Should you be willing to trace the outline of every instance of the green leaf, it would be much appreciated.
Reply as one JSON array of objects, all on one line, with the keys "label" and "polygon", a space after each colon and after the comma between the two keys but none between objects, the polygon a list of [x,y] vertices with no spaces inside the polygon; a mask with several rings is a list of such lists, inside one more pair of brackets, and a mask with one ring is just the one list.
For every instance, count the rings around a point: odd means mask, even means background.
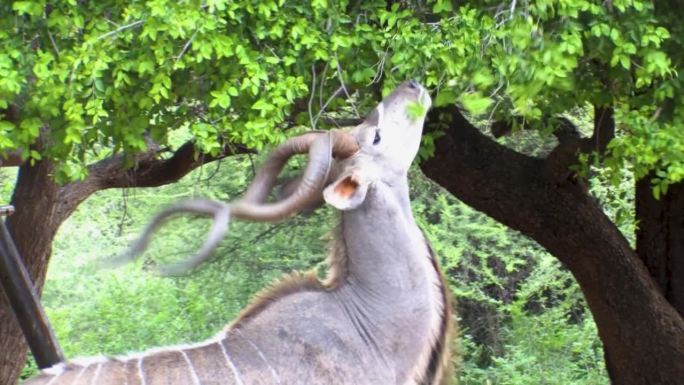
[{"label": "green leaf", "polygon": [[27,143],[31,143],[34,139],[38,137],[40,132],[40,128],[42,127],[42,123],[40,119],[36,118],[29,118],[23,120],[20,125],[21,130],[22,128],[21,136],[22,140]]},{"label": "green leaf", "polygon": [[433,12],[436,13],[450,12],[453,11],[453,7],[451,1],[452,0],[437,0],[434,5],[433,8]]},{"label": "green leaf", "polygon": [[325,9],[327,6],[327,0],[312,0],[311,3],[312,8],[315,9]]},{"label": "green leaf", "polygon": [[43,8],[40,3],[41,2],[35,1],[16,1],[12,3],[12,9],[20,13],[24,13],[33,16],[40,16],[43,12]]},{"label": "green leaf", "polygon": [[408,116],[413,120],[417,120],[423,118],[427,112],[427,109],[421,103],[415,102],[411,102],[406,106]]},{"label": "green leaf", "polygon": [[474,92],[461,95],[460,101],[464,107],[473,115],[479,115],[485,112],[492,103],[492,99],[488,97],[484,96],[479,92]]},{"label": "green leaf", "polygon": [[484,88],[488,87],[494,83],[494,78],[490,72],[485,69],[480,69],[473,74],[471,81],[476,86]]},{"label": "green leaf", "polygon": [[138,63],[137,70],[140,74],[151,73],[149,74],[153,73],[154,69],[154,63],[151,61],[143,60]]},{"label": "green leaf", "polygon": [[229,107],[231,103],[231,99],[230,94],[219,91],[212,91],[211,94],[214,98],[210,103],[210,107],[214,107],[218,105],[219,106],[224,109]]},{"label": "green leaf", "polygon": [[457,102],[458,98],[454,91],[450,89],[441,89],[435,98],[434,103],[435,107],[445,106],[447,105],[451,105]]}]

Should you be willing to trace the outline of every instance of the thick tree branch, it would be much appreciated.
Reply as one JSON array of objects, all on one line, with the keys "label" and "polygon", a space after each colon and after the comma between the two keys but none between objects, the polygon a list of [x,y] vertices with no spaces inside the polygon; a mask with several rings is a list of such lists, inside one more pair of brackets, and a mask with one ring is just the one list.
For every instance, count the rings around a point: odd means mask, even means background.
[{"label": "thick tree branch", "polygon": [[[645,267],[627,241],[588,193],[584,183],[564,166],[565,160],[576,153],[571,144],[560,146],[546,159],[538,159],[519,154],[480,133],[456,108],[432,110],[427,130],[441,128],[444,134],[435,141],[435,155],[421,165],[425,174],[470,206],[533,238],[569,268],[581,287],[596,321],[608,357],[609,371],[614,383],[669,383],[666,376],[684,377],[684,321],[661,294]],[[648,357],[662,357],[656,362]]]},{"label": "thick tree branch", "polygon": [[599,154],[603,154],[607,148],[608,143],[615,137],[615,123],[613,113],[613,108],[609,106],[594,106],[594,130],[591,138],[583,140],[581,151],[586,153],[595,151]]},{"label": "thick tree branch", "polygon": [[350,117],[346,117],[336,118],[330,116],[326,116],[322,118],[324,123],[331,126],[340,127],[347,127],[356,126],[362,123],[363,119]]},{"label": "thick tree branch", "polygon": [[[580,133],[576,126],[569,120],[563,117],[556,117],[550,118],[546,117],[544,120],[547,124],[550,119],[553,119],[553,123],[555,127],[553,131],[554,136],[562,143],[571,140],[580,138]],[[524,125],[524,121],[522,117],[514,117],[513,122],[505,121],[497,121],[493,122],[490,129],[493,136],[497,138],[508,135],[512,132],[514,123],[524,128],[528,129],[533,128],[528,125]]]},{"label": "thick tree branch", "polygon": [[[547,169],[553,168],[553,172],[563,175],[568,167],[578,162],[577,153],[596,153],[600,155],[604,154],[607,148],[608,143],[612,140],[615,134],[615,124],[612,107],[608,106],[594,106],[594,122],[593,133],[590,138],[581,138],[579,130],[571,121],[563,117],[548,118],[553,119],[554,129],[553,134],[557,138],[559,143],[549,156]],[[503,121],[497,121],[492,124],[491,129],[492,135],[497,138],[511,133],[513,125],[511,122]],[[523,123],[521,118],[514,118],[519,124]]]},{"label": "thick tree branch", "polygon": [[684,221],[684,183],[680,182],[670,185],[667,192],[663,194],[657,200],[653,195],[653,188],[652,179],[656,176],[653,172],[635,182],[635,204],[636,218],[639,224],[636,233],[636,248],[639,256],[656,282],[661,292],[682,316],[684,316]]},{"label": "thick tree branch", "polygon": [[601,158],[606,152],[608,143],[614,138],[615,132],[615,124],[612,107],[607,106],[601,107],[594,106],[594,124],[592,137],[586,138],[580,138],[578,129],[568,120],[564,118],[560,118],[558,128],[554,133],[559,140],[559,144],[548,157],[548,164],[553,167],[554,172],[567,175],[566,170],[571,166],[578,163],[578,153],[590,154],[594,153]]},{"label": "thick tree branch", "polygon": [[60,187],[60,211],[69,214],[76,206],[93,193],[100,190],[112,188],[139,187],[156,187],[177,181],[191,171],[204,164],[230,156],[240,154],[254,153],[254,151],[242,146],[232,145],[225,145],[220,155],[201,154],[197,155],[194,142],[188,141],[181,146],[168,158],[158,158],[158,152],[153,149],[136,157],[132,168],[123,154],[118,154],[95,163],[89,166],[89,176],[83,181],[72,182]]},{"label": "thick tree branch", "polygon": [[8,153],[4,156],[0,156],[0,167],[14,167],[19,166],[23,163],[22,154],[22,150],[15,150]]},{"label": "thick tree branch", "polygon": [[241,146],[225,146],[222,152],[216,156],[205,154],[196,154],[194,143],[190,141],[185,143],[174,152],[172,156],[166,159],[159,159],[154,152],[148,152],[135,159],[135,166],[127,169],[126,160],[123,155],[119,155],[99,161],[89,167],[89,179],[85,182],[96,184],[99,189],[130,187],[156,187],[176,181],[194,169],[204,164],[233,155],[250,153],[254,152]]}]

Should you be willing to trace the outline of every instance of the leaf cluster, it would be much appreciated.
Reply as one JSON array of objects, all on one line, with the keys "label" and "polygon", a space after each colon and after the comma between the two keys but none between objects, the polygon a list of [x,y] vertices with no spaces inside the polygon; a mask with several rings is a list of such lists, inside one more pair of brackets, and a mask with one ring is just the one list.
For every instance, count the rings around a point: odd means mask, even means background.
[{"label": "leaf cluster", "polygon": [[[46,156],[58,162],[57,177],[63,180],[84,178],[87,157],[103,157],[118,151],[133,153],[146,150],[152,142],[165,146],[170,132],[179,127],[189,127],[200,150],[215,155],[228,141],[257,148],[282,140],[282,130],[301,124],[315,125],[323,111],[339,111],[346,101],[373,100],[405,78],[417,78],[432,90],[436,106],[458,104],[474,115],[547,131],[552,117],[586,106],[614,106],[619,125],[606,165],[614,171],[633,167],[638,179],[653,171],[657,194],[684,177],[680,72],[683,34],[675,5],[641,0],[618,0],[602,4],[587,0],[517,2],[479,1],[453,2],[441,0],[396,2],[344,0],[303,2],[265,1],[184,1],[154,0],[133,3],[117,0],[95,2],[24,0],[0,5],[0,27],[0,110],[0,151],[35,146],[23,155],[36,160]],[[358,118],[367,106],[362,104],[351,109]]]}]

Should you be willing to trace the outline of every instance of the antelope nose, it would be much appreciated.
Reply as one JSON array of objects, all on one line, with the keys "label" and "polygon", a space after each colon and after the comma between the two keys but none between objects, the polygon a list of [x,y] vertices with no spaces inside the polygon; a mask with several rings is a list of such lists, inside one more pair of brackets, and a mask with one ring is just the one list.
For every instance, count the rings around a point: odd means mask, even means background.
[{"label": "antelope nose", "polygon": [[416,89],[420,88],[420,84],[414,80],[412,79],[408,81],[409,88]]}]

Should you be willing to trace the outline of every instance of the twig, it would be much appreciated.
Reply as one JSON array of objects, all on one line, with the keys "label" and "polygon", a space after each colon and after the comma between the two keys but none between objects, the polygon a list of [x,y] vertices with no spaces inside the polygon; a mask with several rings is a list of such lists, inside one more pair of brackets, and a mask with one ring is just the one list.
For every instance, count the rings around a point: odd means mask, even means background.
[{"label": "twig", "polygon": [[512,2],[510,8],[509,20],[511,20],[513,18],[516,6],[516,0],[512,0]]},{"label": "twig", "polygon": [[355,117],[350,118],[346,117],[340,118],[335,118],[328,116],[321,117],[325,123],[334,125],[338,127],[345,127],[356,126],[362,123],[363,119]]},{"label": "twig", "polygon": [[323,88],[324,88],[327,76],[327,71],[329,67],[327,61],[325,64],[320,78],[321,78],[319,86],[319,109],[323,108],[323,93],[324,95]]},{"label": "twig", "polygon": [[189,40],[186,42],[181,51],[177,56],[175,60],[174,64],[178,62],[186,52],[189,47],[189,46],[193,41],[198,32],[198,30],[195,30],[195,31]]},{"label": "twig", "polygon": [[662,112],[663,108],[662,107],[658,107],[652,116],[649,120],[649,122],[653,122],[657,120]]},{"label": "twig", "polygon": [[492,120],[496,110],[501,102],[501,99],[498,99],[491,111],[489,116],[487,120],[487,123],[491,125],[492,124]]},{"label": "twig", "polygon": [[125,225],[125,221],[128,216],[129,218],[128,205],[128,200],[129,190],[128,188],[124,188],[123,190],[122,188],[122,200],[123,206],[121,212],[121,216],[117,230],[117,236],[120,237],[123,233],[123,229]]},{"label": "twig", "polygon": [[327,100],[318,112],[312,122],[312,126],[313,126],[315,130],[315,126],[321,115],[325,110],[332,100],[337,97],[344,88],[344,86],[340,86]]},{"label": "twig", "polygon": [[254,160],[252,154],[250,154],[252,153],[248,154],[249,162],[250,160],[250,165],[252,173],[252,179],[256,174],[256,168]]},{"label": "twig", "polygon": [[46,29],[47,31],[48,36],[55,51],[58,57],[60,55],[60,51],[53,36],[49,30],[50,29]]},{"label": "twig", "polygon": [[316,73],[314,64],[313,63],[311,67],[312,73],[312,81],[311,92],[310,97],[308,103],[308,111],[311,125],[311,129],[314,130],[316,129],[315,124],[315,122],[313,118],[312,106],[314,97],[315,97],[316,84]]},{"label": "twig", "polygon": [[116,34],[122,31],[127,29],[136,27],[144,23],[146,21],[144,20],[139,20],[134,22],[120,27],[114,30],[99,36],[95,39],[96,41],[107,38],[108,37]]},{"label": "twig", "polygon": [[119,26],[120,28],[120,24],[117,23],[113,21],[108,18],[104,18],[104,20],[118,28]]},{"label": "twig", "polygon": [[203,179],[198,180],[198,182],[202,184],[210,182],[218,173],[221,167],[222,161],[224,160],[220,159],[216,162],[216,166],[214,170],[210,175]]},{"label": "twig", "polygon": [[337,73],[339,81],[341,85],[341,87],[350,103],[352,109],[358,118],[360,115],[355,105],[351,99],[351,97],[347,89],[343,80],[341,67],[339,63],[339,60],[337,60],[337,55],[334,56],[336,56],[337,66]]},{"label": "twig", "polygon": [[[384,72],[384,68],[387,56],[388,56],[389,52],[389,44],[386,49],[379,62],[376,64],[378,68],[371,82],[371,84],[373,84],[380,81],[382,78]],[[394,39],[394,36],[391,38]]]},{"label": "twig", "polygon": [[[253,238],[247,244],[254,244],[262,238],[267,236],[272,233],[278,230],[282,227],[288,224],[288,222],[281,222],[270,227]],[[230,248],[222,250],[221,253],[225,255],[230,255],[237,251],[241,249],[240,243]],[[234,262],[240,259],[239,257],[233,257],[229,259],[229,264],[223,268],[227,271],[229,271]]]},{"label": "twig", "polygon": [[378,69],[376,71],[374,77],[371,81],[371,84],[378,82],[381,78],[384,72],[384,67],[387,54],[386,54],[382,56],[380,60],[377,64]]}]

